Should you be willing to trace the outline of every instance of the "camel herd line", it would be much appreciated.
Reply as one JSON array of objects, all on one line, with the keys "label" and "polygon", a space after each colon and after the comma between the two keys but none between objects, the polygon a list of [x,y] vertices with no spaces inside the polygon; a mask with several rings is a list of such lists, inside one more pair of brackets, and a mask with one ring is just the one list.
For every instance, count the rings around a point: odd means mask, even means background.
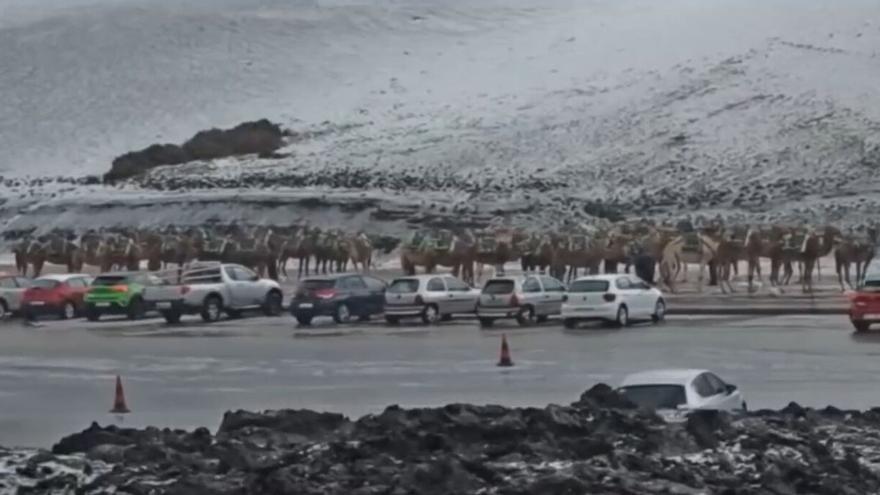
[{"label": "camel herd line", "polygon": [[702,291],[705,273],[709,271],[723,292],[735,292],[730,278],[739,273],[739,264],[745,262],[749,291],[755,291],[755,280],[762,279],[761,260],[770,261],[769,283],[773,288],[789,284],[797,266],[802,291],[812,293],[814,273],[819,270],[818,260],[833,254],[841,290],[851,285],[852,266],[859,281],[873,257],[877,238],[875,229],[845,232],[832,226],[713,226],[696,229],[682,229],[642,222],[624,222],[599,226],[573,226],[553,232],[532,232],[516,228],[431,230],[414,232],[402,239],[307,226],[225,226],[153,229],[123,229],[91,230],[81,234],[59,231],[37,236],[27,235],[14,242],[12,249],[19,274],[39,276],[47,263],[65,266],[69,272],[80,272],[88,265],[102,272],[117,270],[138,271],[145,263],[149,271],[185,266],[195,261],[219,261],[242,264],[272,278],[291,277],[287,270],[289,260],[298,260],[297,277],[350,270],[369,272],[372,267],[376,250],[388,255],[397,249],[402,270],[408,274],[445,268],[473,285],[483,279],[483,268],[488,265],[503,273],[504,264],[518,261],[524,271],[543,271],[568,282],[581,273],[615,272],[621,264],[628,271],[638,258],[659,269],[656,282],[673,292],[691,264],[698,266],[698,291]]}]

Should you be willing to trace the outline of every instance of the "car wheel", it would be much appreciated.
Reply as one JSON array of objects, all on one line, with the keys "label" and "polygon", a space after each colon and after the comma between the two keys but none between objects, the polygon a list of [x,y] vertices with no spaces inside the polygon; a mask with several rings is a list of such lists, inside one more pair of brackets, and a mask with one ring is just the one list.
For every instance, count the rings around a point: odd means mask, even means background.
[{"label": "car wheel", "polygon": [[95,322],[100,320],[101,314],[94,306],[88,305],[86,308],[85,314],[88,321]]},{"label": "car wheel", "polygon": [[71,319],[75,318],[77,314],[76,306],[70,301],[65,301],[61,309],[60,318],[64,320]]},{"label": "car wheel", "polygon": [[333,315],[333,319],[337,324],[346,323],[351,320],[351,313],[349,307],[344,303],[340,303],[336,308]]},{"label": "car wheel", "polygon": [[169,324],[175,324],[180,323],[181,319],[181,313],[177,311],[164,311],[161,313],[165,321]]},{"label": "car wheel", "polygon": [[0,320],[2,320],[8,317],[8,308],[6,303],[4,300],[0,300]]},{"label": "car wheel", "polygon": [[222,300],[217,296],[208,296],[203,303],[201,314],[202,320],[207,323],[218,321],[223,313],[223,307]]},{"label": "car wheel", "polygon": [[421,314],[421,319],[424,325],[436,324],[439,321],[440,317],[439,311],[437,306],[433,304],[427,304],[424,308]]},{"label": "car wheel", "polygon": [[535,323],[536,317],[534,308],[530,306],[525,306],[517,313],[516,318],[517,323],[521,326],[527,326]]},{"label": "car wheel", "polygon": [[866,322],[862,321],[853,321],[852,323],[854,327],[856,332],[859,333],[867,332],[870,328],[870,324]]},{"label": "car wheel", "polygon": [[655,305],[655,309],[652,315],[652,321],[656,324],[665,321],[666,307],[664,299],[658,299]]},{"label": "car wheel", "polygon": [[626,306],[621,305],[618,310],[615,322],[615,326],[620,327],[625,327],[629,325],[629,321],[628,310]]},{"label": "car wheel", "polygon": [[143,319],[146,313],[146,307],[144,301],[139,297],[135,297],[130,301],[127,315],[129,320],[136,320]]},{"label": "car wheel", "polygon": [[282,303],[282,295],[278,291],[272,290],[266,296],[263,307],[263,311],[266,316],[278,316],[283,312]]},{"label": "car wheel", "polygon": [[386,315],[385,318],[386,323],[390,325],[398,325],[400,322],[400,318],[396,316],[392,316]]},{"label": "car wheel", "polygon": [[311,315],[294,315],[299,325],[304,326],[310,326],[313,318]]},{"label": "car wheel", "polygon": [[574,329],[576,328],[578,323],[576,319],[571,318],[568,318],[564,319],[563,324],[566,329]]},{"label": "car wheel", "polygon": [[492,327],[494,324],[495,320],[492,318],[479,318],[479,322],[481,327],[486,328]]}]

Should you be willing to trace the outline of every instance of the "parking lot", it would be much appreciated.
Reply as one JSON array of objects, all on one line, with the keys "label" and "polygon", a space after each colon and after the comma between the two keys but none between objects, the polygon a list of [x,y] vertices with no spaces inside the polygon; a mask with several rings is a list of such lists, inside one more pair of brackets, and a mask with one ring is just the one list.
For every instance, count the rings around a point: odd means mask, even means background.
[{"label": "parking lot", "polygon": [[[671,317],[664,326],[639,325],[619,330],[594,327],[565,331],[557,321],[525,329],[512,325],[482,331],[474,320],[455,321],[434,326],[408,325],[389,327],[379,322],[339,327],[324,319],[307,328],[298,328],[290,315],[275,318],[261,317],[206,324],[189,317],[181,326],[169,326],[157,318],[133,322],[117,319],[92,323],[81,320],[44,322],[32,327],[14,319],[0,324],[0,444],[48,445],[64,434],[87,426],[93,420],[106,423],[120,420],[107,412],[112,404],[115,375],[121,374],[132,413],[124,418],[124,424],[216,428],[223,412],[230,409],[308,408],[357,415],[377,411],[392,403],[411,406],[466,402],[545,406],[547,402],[568,403],[596,381],[615,383],[627,372],[660,367],[707,367],[742,388],[751,407],[779,407],[792,400],[817,406],[866,407],[876,404],[880,389],[876,377],[880,335],[853,336],[846,319],[839,316],[736,317],[730,316]],[[502,332],[509,338],[515,367],[496,368]]]}]

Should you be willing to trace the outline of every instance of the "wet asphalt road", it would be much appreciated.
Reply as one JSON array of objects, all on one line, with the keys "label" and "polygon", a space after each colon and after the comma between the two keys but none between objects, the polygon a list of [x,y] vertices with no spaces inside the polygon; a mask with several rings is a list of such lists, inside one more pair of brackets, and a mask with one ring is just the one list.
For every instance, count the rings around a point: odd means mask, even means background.
[{"label": "wet asphalt road", "polygon": [[[741,387],[751,407],[782,407],[791,399],[807,405],[863,408],[880,404],[880,335],[854,336],[845,318],[837,316],[763,317],[705,317],[675,318],[660,326],[643,325],[620,330],[593,328],[566,331],[557,323],[523,330],[510,325],[484,332],[472,321],[454,322],[435,327],[405,326],[390,329],[378,323],[341,328],[322,322],[310,329],[297,329],[289,316],[228,321],[206,327],[194,319],[179,327],[169,327],[157,320],[134,322],[120,320],[95,323],[50,321],[32,328],[15,321],[0,322],[0,445],[48,446],[62,436],[85,427],[93,420],[102,423],[119,422],[111,413],[115,374],[122,375],[131,413],[123,424],[216,428],[225,409],[307,408],[356,415],[379,411],[390,403],[412,406],[465,402],[542,406],[550,402],[569,403],[595,382],[616,383],[628,372],[661,367],[706,367]],[[501,333],[508,335],[515,364],[514,368],[496,368]]]}]

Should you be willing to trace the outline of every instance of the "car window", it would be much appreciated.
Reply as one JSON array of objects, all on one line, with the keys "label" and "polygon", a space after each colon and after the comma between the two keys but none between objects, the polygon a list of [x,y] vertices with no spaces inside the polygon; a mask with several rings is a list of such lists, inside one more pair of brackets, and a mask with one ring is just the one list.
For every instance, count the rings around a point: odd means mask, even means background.
[{"label": "car window", "polygon": [[569,288],[569,292],[574,293],[603,293],[608,291],[610,283],[606,280],[579,280],[572,283]]},{"label": "car window", "polygon": [[360,289],[366,289],[366,285],[364,281],[359,277],[347,277],[344,281],[343,287],[347,289],[357,290]]},{"label": "car window", "polygon": [[394,294],[410,294],[418,291],[419,283],[418,279],[395,279],[388,288],[387,292]]},{"label": "car window", "polygon": [[702,397],[708,397],[712,396],[716,394],[715,390],[710,383],[705,374],[701,374],[694,380],[693,384],[698,394]]},{"label": "car window", "polygon": [[449,291],[462,292],[470,291],[470,287],[464,282],[454,277],[446,277],[445,279],[446,285]]},{"label": "car window", "polygon": [[[335,282],[334,280],[324,279],[311,279],[309,280],[304,280],[298,287],[302,289],[308,291],[316,291],[330,289],[334,288]],[[344,289],[340,280],[339,287]]]},{"label": "car window", "polygon": [[33,285],[32,281],[33,280],[22,277],[16,277],[15,279],[18,287],[22,288],[26,288],[34,286]]},{"label": "car window", "polygon": [[33,287],[45,289],[51,289],[56,287],[60,284],[57,280],[49,279],[38,279],[33,281]]},{"label": "car window", "polygon": [[617,289],[622,290],[627,290],[631,288],[629,279],[625,278],[619,278],[615,280],[615,285]]},{"label": "car window", "polygon": [[183,283],[188,284],[209,284],[222,282],[220,268],[208,268],[210,269],[201,268],[199,269],[194,269],[186,273],[183,278]]},{"label": "car window", "polygon": [[96,277],[92,285],[95,286],[111,286],[116,285],[125,284],[128,280],[126,276],[116,275],[105,275]]},{"label": "car window", "polygon": [[622,387],[619,391],[626,398],[640,407],[651,409],[676,409],[679,405],[686,404],[686,395],[684,387],[680,385],[670,385],[661,384],[657,385],[638,385]]},{"label": "car window", "polygon": [[565,292],[565,287],[562,283],[551,277],[545,276],[541,278],[543,283],[545,290],[549,292]]},{"label": "car window", "polygon": [[725,382],[715,375],[711,373],[706,373],[705,375],[711,387],[712,387],[716,394],[722,394],[727,392],[727,390]]},{"label": "car window", "polygon": [[69,287],[78,288],[82,288],[87,286],[87,285],[83,279],[79,278],[70,278],[72,279],[68,279],[67,283]]},{"label": "car window", "polygon": [[386,290],[387,285],[385,281],[376,278],[370,277],[362,277],[362,279],[366,284],[367,288],[372,291],[381,291]]},{"label": "car window", "polygon": [[242,267],[234,267],[233,270],[236,275],[236,280],[244,282],[255,281],[259,279],[256,273],[246,268]]},{"label": "car window", "polygon": [[446,290],[444,282],[441,278],[433,278],[428,281],[426,287],[427,291],[436,292],[443,292]]},{"label": "car window", "polygon": [[630,277],[630,282],[631,288],[636,289],[650,289],[651,287],[644,281],[636,277]]},{"label": "car window", "polygon": [[223,268],[223,269],[226,275],[230,280],[237,281],[238,279],[238,275],[235,269],[231,266],[227,266]]},{"label": "car window", "polygon": [[523,286],[523,292],[528,293],[532,293],[541,292],[541,286],[537,278],[531,277],[524,281]]},{"label": "car window", "polygon": [[497,295],[502,294],[509,294],[514,292],[515,285],[512,280],[488,280],[486,283],[482,291],[485,294],[493,294]]},{"label": "car window", "polygon": [[10,278],[4,278],[0,279],[0,288],[8,289],[15,288],[16,288],[15,280],[13,278],[9,277]]}]

